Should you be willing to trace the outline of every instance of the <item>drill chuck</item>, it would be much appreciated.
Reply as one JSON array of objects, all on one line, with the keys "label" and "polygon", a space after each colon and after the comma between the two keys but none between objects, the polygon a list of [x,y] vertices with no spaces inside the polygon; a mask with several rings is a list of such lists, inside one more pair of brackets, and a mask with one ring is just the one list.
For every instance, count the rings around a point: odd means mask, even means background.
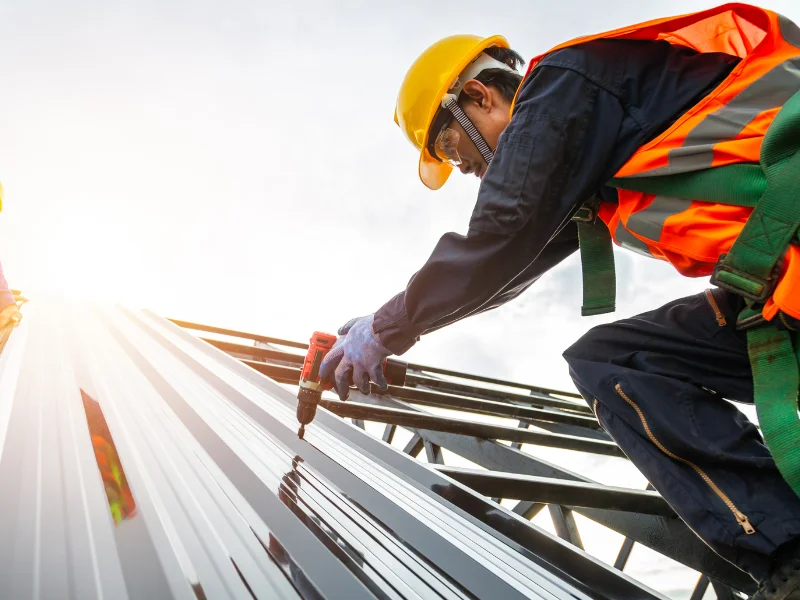
[{"label": "drill chuck", "polygon": [[321,396],[321,392],[317,390],[312,390],[307,388],[301,387],[298,393],[297,418],[298,422],[302,425],[306,425],[312,422],[316,414],[317,407]]}]

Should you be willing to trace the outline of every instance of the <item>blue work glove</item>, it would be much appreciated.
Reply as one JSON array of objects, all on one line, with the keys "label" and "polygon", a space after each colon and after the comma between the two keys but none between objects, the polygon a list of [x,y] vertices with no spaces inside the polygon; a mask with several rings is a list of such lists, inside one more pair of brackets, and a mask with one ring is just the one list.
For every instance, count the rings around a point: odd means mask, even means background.
[{"label": "blue work glove", "polygon": [[370,379],[383,391],[389,388],[383,372],[383,360],[393,353],[382,345],[378,337],[373,330],[373,315],[352,319],[338,331],[339,337],[331,350],[324,359],[320,368],[321,381],[333,383],[340,399],[344,401],[348,398],[351,381],[364,394],[370,394]]}]

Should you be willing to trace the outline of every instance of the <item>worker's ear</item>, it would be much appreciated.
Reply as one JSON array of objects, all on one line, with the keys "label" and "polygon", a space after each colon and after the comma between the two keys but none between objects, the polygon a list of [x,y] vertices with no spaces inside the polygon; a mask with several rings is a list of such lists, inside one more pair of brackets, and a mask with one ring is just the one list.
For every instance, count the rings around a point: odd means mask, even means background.
[{"label": "worker's ear", "polygon": [[483,111],[490,112],[493,106],[493,100],[491,92],[484,84],[477,80],[471,79],[465,83],[463,90]]}]

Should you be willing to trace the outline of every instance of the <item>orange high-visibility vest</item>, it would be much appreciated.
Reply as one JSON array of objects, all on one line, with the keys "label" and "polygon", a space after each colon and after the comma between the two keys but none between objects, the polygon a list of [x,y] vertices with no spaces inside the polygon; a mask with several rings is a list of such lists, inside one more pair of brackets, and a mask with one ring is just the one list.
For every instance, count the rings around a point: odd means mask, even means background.
[{"label": "orange high-visibility vest", "polygon": [[[532,71],[543,57],[556,50],[597,39],[663,40],[701,52],[722,52],[741,57],[741,61],[720,85],[679,118],[667,131],[638,149],[614,176],[625,179],[684,173],[740,163],[758,163],[762,141],[775,116],[787,100],[800,91],[800,29],[790,20],[772,11],[736,3],[692,14],[657,20],[567,42],[532,60],[528,72]],[[720,256],[729,251],[751,213],[752,208],[657,195],[619,189],[619,204],[602,203],[598,215],[608,226],[615,244],[670,263],[683,275],[697,277],[710,275]],[[800,319],[800,249],[792,244],[786,254],[779,282],[763,313],[770,320],[780,309]]]}]

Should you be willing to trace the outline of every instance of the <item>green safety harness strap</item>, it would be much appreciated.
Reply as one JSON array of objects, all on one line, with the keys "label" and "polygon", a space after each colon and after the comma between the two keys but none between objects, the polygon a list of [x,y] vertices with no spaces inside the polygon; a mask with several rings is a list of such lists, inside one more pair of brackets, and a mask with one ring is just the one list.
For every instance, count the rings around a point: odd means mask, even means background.
[{"label": "green safety harness strap", "polygon": [[684,198],[701,198],[705,201],[740,206],[755,207],[766,190],[767,182],[761,167],[756,164],[735,164],[721,167],[685,173],[655,177],[631,178],[614,178],[607,184],[619,189],[643,192],[651,194]]},{"label": "green safety harness strap", "polygon": [[[798,390],[800,386],[798,359],[790,332],[780,330],[772,324],[767,324],[747,330],[747,343],[753,376],[755,406],[762,433],[781,474],[799,497],[800,493],[800,423],[798,419]],[[761,311],[746,308],[740,318],[748,318],[747,311],[757,314]]]},{"label": "green safety harness strap", "polygon": [[612,239],[608,228],[597,217],[597,208],[600,203],[596,200],[582,207],[572,219],[577,222],[583,283],[583,302],[581,310],[582,317],[614,312],[616,296],[616,279]]}]

